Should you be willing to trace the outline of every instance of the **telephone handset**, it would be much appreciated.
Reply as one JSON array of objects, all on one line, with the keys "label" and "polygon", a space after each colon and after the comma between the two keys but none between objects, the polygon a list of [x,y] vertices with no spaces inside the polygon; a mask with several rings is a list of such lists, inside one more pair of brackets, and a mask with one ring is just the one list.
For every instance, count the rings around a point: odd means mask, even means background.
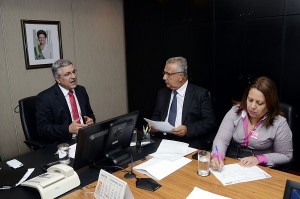
[{"label": "telephone handset", "polygon": [[64,164],[58,164],[53,166],[52,166],[47,169],[47,173],[58,173],[64,175],[65,177],[69,177],[73,175],[74,173],[74,172],[73,168]]},{"label": "telephone handset", "polygon": [[63,164],[58,164],[53,166],[52,166],[47,169],[47,173],[45,173],[21,183],[22,186],[25,186],[34,188],[38,190],[40,194],[42,199],[48,199],[57,197],[74,188],[80,185],[80,181],[78,176],[77,174],[73,169],[73,168],[67,165]]}]

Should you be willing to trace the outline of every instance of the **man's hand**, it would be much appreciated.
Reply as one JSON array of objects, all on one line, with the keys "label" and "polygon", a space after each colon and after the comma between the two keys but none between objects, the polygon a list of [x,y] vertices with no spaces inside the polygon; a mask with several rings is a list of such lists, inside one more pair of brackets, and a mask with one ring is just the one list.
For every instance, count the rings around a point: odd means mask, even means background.
[{"label": "man's hand", "polygon": [[178,126],[178,127],[171,130],[170,133],[180,137],[182,137],[186,135],[187,135],[187,127],[185,125],[182,125]]},{"label": "man's hand", "polygon": [[89,126],[90,125],[94,124],[94,123],[93,119],[87,116],[84,116],[83,118],[85,122],[85,124]]},{"label": "man's hand", "polygon": [[157,133],[158,132],[157,129],[153,128],[148,122],[148,127],[150,128],[150,132],[153,133]]},{"label": "man's hand", "polygon": [[76,134],[78,134],[78,130],[83,127],[87,126],[87,124],[81,124],[77,123],[80,121],[80,118],[79,118],[75,120],[69,125],[69,133]]}]

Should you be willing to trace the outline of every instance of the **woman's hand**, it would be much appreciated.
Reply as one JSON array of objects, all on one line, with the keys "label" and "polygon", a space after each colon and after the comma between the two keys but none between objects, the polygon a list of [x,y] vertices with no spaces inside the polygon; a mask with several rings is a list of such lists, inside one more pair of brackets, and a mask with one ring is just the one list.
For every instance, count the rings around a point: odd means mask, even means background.
[{"label": "woman's hand", "polygon": [[238,159],[240,160],[239,165],[240,165],[244,167],[250,167],[258,165],[259,162],[256,156],[248,156],[250,157],[240,158]]},{"label": "woman's hand", "polygon": [[221,171],[223,166],[224,166],[224,163],[222,159],[218,157],[213,157],[215,158],[211,159],[211,163],[210,164],[211,168],[217,171]]}]

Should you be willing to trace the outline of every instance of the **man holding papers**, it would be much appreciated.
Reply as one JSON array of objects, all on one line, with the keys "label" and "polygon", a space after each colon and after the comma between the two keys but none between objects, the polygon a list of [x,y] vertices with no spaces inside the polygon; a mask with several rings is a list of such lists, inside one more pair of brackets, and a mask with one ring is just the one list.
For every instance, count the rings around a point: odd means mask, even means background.
[{"label": "man holding papers", "polygon": [[203,149],[208,139],[213,139],[214,135],[214,131],[216,124],[213,107],[207,90],[201,87],[199,87],[188,82],[187,63],[186,59],[182,57],[175,57],[167,60],[163,73],[163,79],[166,83],[166,87],[161,89],[158,94],[155,110],[151,119],[155,121],[165,121],[169,123],[174,127],[170,132],[164,133],[159,132],[155,129],[152,128],[152,133],[164,139],[169,139],[189,143],[191,147]]}]

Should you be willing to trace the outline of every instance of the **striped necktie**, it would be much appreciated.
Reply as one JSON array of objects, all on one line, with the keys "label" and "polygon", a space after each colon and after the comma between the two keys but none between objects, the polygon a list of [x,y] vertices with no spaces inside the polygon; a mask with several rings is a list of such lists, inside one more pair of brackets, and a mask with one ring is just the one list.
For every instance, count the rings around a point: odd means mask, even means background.
[{"label": "striped necktie", "polygon": [[[70,103],[72,111],[73,120],[75,120],[79,118],[79,115],[76,102],[74,95],[72,90],[70,90],[68,94],[69,96]],[[80,120],[77,122],[80,123]]]}]

